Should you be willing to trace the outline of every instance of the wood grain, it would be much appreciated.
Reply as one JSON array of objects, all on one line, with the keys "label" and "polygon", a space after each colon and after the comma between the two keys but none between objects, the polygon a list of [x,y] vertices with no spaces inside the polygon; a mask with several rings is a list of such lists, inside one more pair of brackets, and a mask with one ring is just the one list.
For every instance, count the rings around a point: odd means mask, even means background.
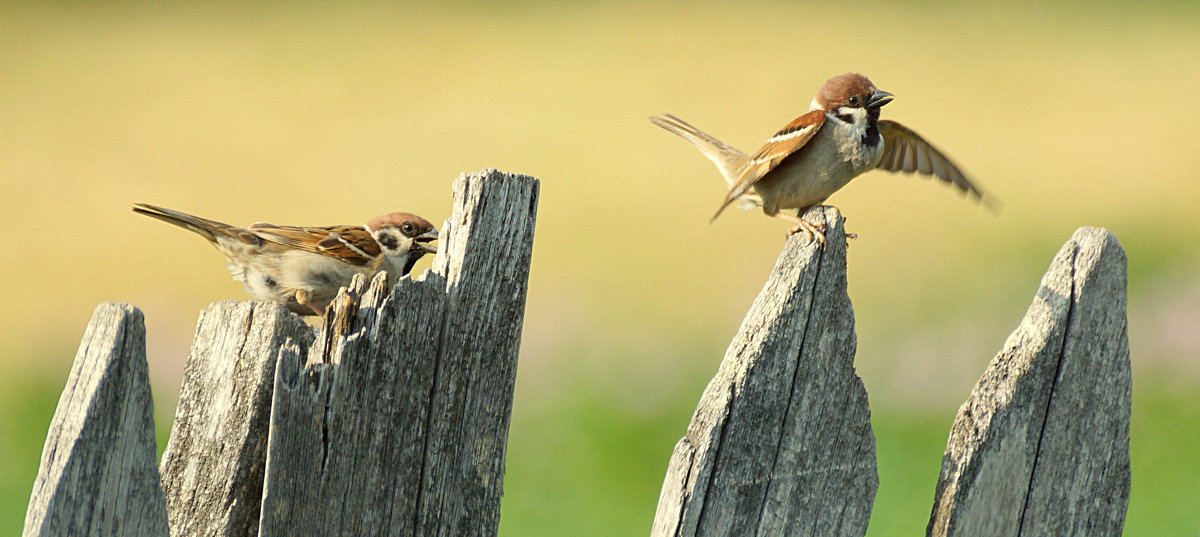
[{"label": "wood grain", "polygon": [[1129,433],[1131,380],[1126,322],[1126,258],[1116,238],[1103,229],[1082,228],[1064,245],[1051,264],[1022,323],[1008,339],[1002,351],[992,361],[954,421],[944,458],[927,534],[938,536],[1120,536],[1130,489]]},{"label": "wood grain", "polygon": [[801,233],[790,237],[765,286],[743,322],[716,374],[704,393],[685,436],[675,447],[663,486],[652,532],[655,537],[713,535],[864,535],[878,482],[866,391],[852,367],[856,343],[853,314],[846,288],[845,267],[846,240],[840,214],[832,207],[811,209],[804,218],[827,225],[828,248],[823,250]]},{"label": "wood grain", "polygon": [[381,276],[368,284],[359,278],[334,301],[335,312],[307,359],[300,348],[286,348],[279,352],[261,535],[457,535],[490,536],[497,533],[508,427],[538,200],[537,179],[485,170],[455,180],[453,213],[441,231],[442,243],[430,271],[415,279],[403,277],[392,290]]},{"label": "wood grain", "polygon": [[279,349],[285,345],[308,346],[312,340],[312,329],[280,304],[226,301],[211,305],[201,313],[191,351],[187,360],[172,432],[162,458],[161,471],[173,537],[253,536],[257,534],[275,364]]},{"label": "wood grain", "polygon": [[23,536],[165,537],[168,533],[166,508],[156,463],[152,398],[145,349],[145,333],[142,313],[130,305],[106,303],[97,307],[83,337],[48,431],[39,469],[26,514]]}]

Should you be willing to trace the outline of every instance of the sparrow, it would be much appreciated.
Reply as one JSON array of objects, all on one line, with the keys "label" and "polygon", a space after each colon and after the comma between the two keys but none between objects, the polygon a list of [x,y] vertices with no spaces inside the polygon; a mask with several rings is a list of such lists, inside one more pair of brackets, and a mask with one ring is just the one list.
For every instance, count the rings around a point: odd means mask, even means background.
[{"label": "sparrow", "polygon": [[[948,157],[915,132],[894,121],[879,119],[881,107],[893,100],[893,94],[880,90],[864,75],[848,72],[828,79],[810,103],[809,111],[789,123],[769,138],[757,152],[749,156],[670,114],[649,118],[653,123],[679,136],[697,148],[715,164],[727,182],[728,192],[710,222],[735,200],[744,208],[761,207],[765,214],[787,220],[795,224],[788,232],[788,236],[802,230],[825,245],[824,225],[807,222],[801,218],[807,209],[820,204],[854,178],[872,169],[931,175],[982,201],[995,211],[998,203],[972,183]],[[796,209],[796,216],[781,213],[785,209]]]},{"label": "sparrow", "polygon": [[380,271],[387,271],[389,288],[403,275],[408,274],[420,257],[438,250],[431,242],[438,238],[438,232],[428,221],[414,214],[395,212],[375,217],[362,226],[296,227],[256,223],[248,227],[238,227],[151,205],[139,203],[133,207],[134,212],[155,218],[197,233],[214,245],[226,257],[226,267],[254,299],[285,304],[292,312],[302,315],[322,315],[341,287],[348,285],[356,273],[371,277]]}]

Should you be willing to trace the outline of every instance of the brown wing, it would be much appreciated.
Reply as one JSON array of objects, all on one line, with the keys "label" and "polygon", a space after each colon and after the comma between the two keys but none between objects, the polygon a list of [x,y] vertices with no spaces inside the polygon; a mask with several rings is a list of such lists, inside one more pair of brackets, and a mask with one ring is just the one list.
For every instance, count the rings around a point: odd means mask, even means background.
[{"label": "brown wing", "polygon": [[749,160],[730,189],[721,205],[712,218],[713,221],[731,203],[744,194],[757,182],[787,157],[802,149],[821,128],[825,120],[825,112],[821,110],[813,110],[797,118],[785,126],[770,138],[765,143]]},{"label": "brown wing", "polygon": [[253,224],[249,229],[262,238],[282,245],[331,257],[359,266],[367,265],[381,253],[380,247],[367,230],[359,226],[299,227],[289,226],[276,226],[264,223]]},{"label": "brown wing", "polygon": [[915,132],[893,121],[881,120],[876,124],[884,140],[884,153],[876,168],[894,172],[918,173],[935,177],[941,181],[951,184],[960,190],[981,200],[994,212],[999,211],[999,202],[972,183],[960,169],[950,159]]}]

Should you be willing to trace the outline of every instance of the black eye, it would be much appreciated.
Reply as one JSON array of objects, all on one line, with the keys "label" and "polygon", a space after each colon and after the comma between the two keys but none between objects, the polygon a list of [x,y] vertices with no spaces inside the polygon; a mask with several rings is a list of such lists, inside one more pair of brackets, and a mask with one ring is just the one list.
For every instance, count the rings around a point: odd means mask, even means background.
[{"label": "black eye", "polygon": [[398,247],[398,242],[396,238],[389,234],[384,234],[379,237],[379,242],[384,248],[389,250],[394,249]]},{"label": "black eye", "polygon": [[859,106],[859,105],[861,101],[859,97],[857,96],[850,96],[848,100],[848,104],[852,106]]},{"label": "black eye", "polygon": [[401,227],[402,232],[406,235],[411,236],[415,233],[415,227],[412,223],[406,222]]}]

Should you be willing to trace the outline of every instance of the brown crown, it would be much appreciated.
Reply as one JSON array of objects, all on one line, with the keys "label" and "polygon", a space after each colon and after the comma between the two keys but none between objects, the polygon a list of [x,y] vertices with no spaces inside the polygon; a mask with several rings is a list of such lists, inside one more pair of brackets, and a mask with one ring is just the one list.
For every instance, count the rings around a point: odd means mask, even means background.
[{"label": "brown crown", "polygon": [[817,94],[818,102],[828,111],[844,105],[850,96],[857,95],[865,103],[874,92],[876,88],[867,77],[857,73],[847,73],[832,77],[826,81]]},{"label": "brown crown", "polygon": [[411,223],[419,230],[419,234],[424,233],[434,228],[431,223],[421,217],[414,214],[402,212],[394,212],[375,217],[368,221],[365,226],[367,230],[373,233],[384,227],[391,226],[399,227],[406,223]]}]

